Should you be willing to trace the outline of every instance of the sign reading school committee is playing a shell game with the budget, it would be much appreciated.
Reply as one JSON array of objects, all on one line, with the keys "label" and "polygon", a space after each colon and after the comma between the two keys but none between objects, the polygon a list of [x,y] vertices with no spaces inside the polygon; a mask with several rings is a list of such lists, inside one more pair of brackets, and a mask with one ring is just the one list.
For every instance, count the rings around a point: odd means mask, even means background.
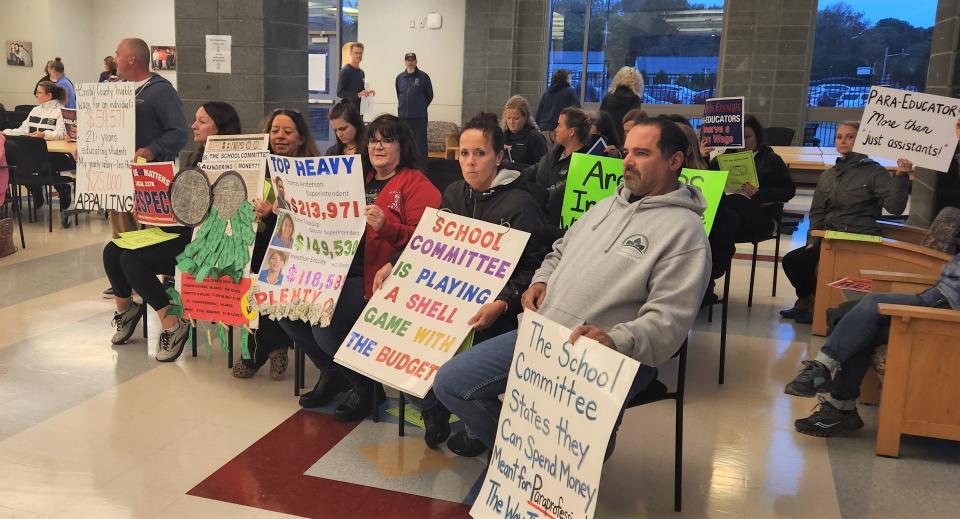
[{"label": "sign reading school committee is playing a shell game with the budget", "polygon": [[373,294],[365,309],[335,356],[336,362],[407,393],[423,397],[431,387],[437,370],[452,357],[471,330],[469,321],[484,304],[493,303],[510,277],[530,235],[522,231],[434,209],[427,209],[384,286]]}]

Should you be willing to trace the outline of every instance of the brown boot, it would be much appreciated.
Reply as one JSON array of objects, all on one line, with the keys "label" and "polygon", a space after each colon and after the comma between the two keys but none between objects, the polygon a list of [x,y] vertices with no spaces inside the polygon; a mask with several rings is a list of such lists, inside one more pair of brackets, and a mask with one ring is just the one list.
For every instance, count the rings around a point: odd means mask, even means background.
[{"label": "brown boot", "polygon": [[288,366],[288,355],[287,348],[272,351],[269,355],[270,367],[270,375],[273,380],[283,380],[285,376]]}]

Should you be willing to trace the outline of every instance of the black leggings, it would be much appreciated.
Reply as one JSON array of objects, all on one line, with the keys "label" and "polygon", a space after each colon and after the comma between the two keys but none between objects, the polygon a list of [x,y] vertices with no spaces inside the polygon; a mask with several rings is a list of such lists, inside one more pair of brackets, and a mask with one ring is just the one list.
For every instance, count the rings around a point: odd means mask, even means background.
[{"label": "black leggings", "polygon": [[818,242],[813,248],[802,247],[789,252],[782,259],[783,270],[794,287],[798,298],[806,298],[815,294],[817,279],[816,279],[821,246]]},{"label": "black leggings", "polygon": [[[174,275],[176,256],[182,252],[191,239],[190,229],[186,229],[177,238],[151,246],[132,250],[124,249],[111,242],[107,244],[103,251],[103,263],[106,274],[117,297],[130,298],[134,289],[156,311],[169,305],[169,299],[158,275]],[[168,228],[166,232],[175,232]]]}]

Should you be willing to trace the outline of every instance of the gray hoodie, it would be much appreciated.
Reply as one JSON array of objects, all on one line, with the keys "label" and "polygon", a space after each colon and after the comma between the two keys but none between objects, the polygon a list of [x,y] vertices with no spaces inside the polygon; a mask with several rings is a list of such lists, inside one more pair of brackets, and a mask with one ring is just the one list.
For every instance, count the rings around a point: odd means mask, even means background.
[{"label": "gray hoodie", "polygon": [[621,184],[616,195],[600,201],[571,226],[564,236],[556,241],[531,282],[546,282],[547,293],[539,312],[548,318],[570,328],[586,323],[598,326],[612,338],[618,351],[650,366],[656,366],[667,360],[678,350],[692,325],[707,285],[711,268],[710,250],[701,217],[707,203],[698,188],[685,185],[665,195],[647,197],[630,204],[630,192]]}]

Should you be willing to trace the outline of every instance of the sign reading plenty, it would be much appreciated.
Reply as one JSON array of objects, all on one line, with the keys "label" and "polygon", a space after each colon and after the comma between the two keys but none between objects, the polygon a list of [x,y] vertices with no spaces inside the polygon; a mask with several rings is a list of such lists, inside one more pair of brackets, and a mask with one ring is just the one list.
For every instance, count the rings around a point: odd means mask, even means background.
[{"label": "sign reading plenty", "polygon": [[303,320],[315,325],[327,326],[334,311],[350,266],[366,226],[364,215],[365,197],[362,166],[359,155],[299,158],[270,155],[268,163],[279,213],[276,225],[260,271],[254,297],[261,311],[275,318],[286,318]]},{"label": "sign reading plenty", "polygon": [[863,154],[893,159],[906,158],[917,166],[943,172],[948,171],[957,143],[956,126],[960,117],[960,100],[934,95],[873,86],[864,109],[854,151]]},{"label": "sign reading plenty", "polygon": [[169,195],[171,183],[175,174],[173,162],[163,162],[161,163],[131,164],[135,193],[135,214],[138,222],[145,225],[162,226],[170,226],[181,225],[176,220],[171,209]]},{"label": "sign reading plenty", "polygon": [[640,365],[637,361],[584,336],[572,344],[568,342],[570,330],[532,311],[525,311],[519,328],[494,446],[486,477],[470,513],[474,518],[502,518],[551,517],[555,518],[592,517],[595,511],[604,456],[614,424]]},{"label": "sign reading plenty", "polygon": [[734,148],[744,148],[744,97],[726,97],[720,98],[706,99],[704,106],[704,114],[701,120],[701,134],[707,141],[707,146],[711,147]]},{"label": "sign reading plenty", "polygon": [[570,163],[561,211],[561,228],[567,229],[588,210],[599,201],[615,194],[617,186],[622,182],[623,175],[622,160],[613,158],[578,153],[574,153]]},{"label": "sign reading plenty", "polygon": [[374,294],[335,356],[336,362],[407,393],[423,397],[432,385],[437,369],[453,356],[472,328],[468,322],[484,304],[493,302],[510,277],[530,235],[525,232],[447,212],[427,210],[384,286]]},{"label": "sign reading plenty", "polygon": [[129,165],[135,154],[135,105],[134,82],[107,82],[102,83],[81,83],[77,89],[77,191],[76,208],[83,210],[110,210],[129,212],[134,209],[134,184]]}]

